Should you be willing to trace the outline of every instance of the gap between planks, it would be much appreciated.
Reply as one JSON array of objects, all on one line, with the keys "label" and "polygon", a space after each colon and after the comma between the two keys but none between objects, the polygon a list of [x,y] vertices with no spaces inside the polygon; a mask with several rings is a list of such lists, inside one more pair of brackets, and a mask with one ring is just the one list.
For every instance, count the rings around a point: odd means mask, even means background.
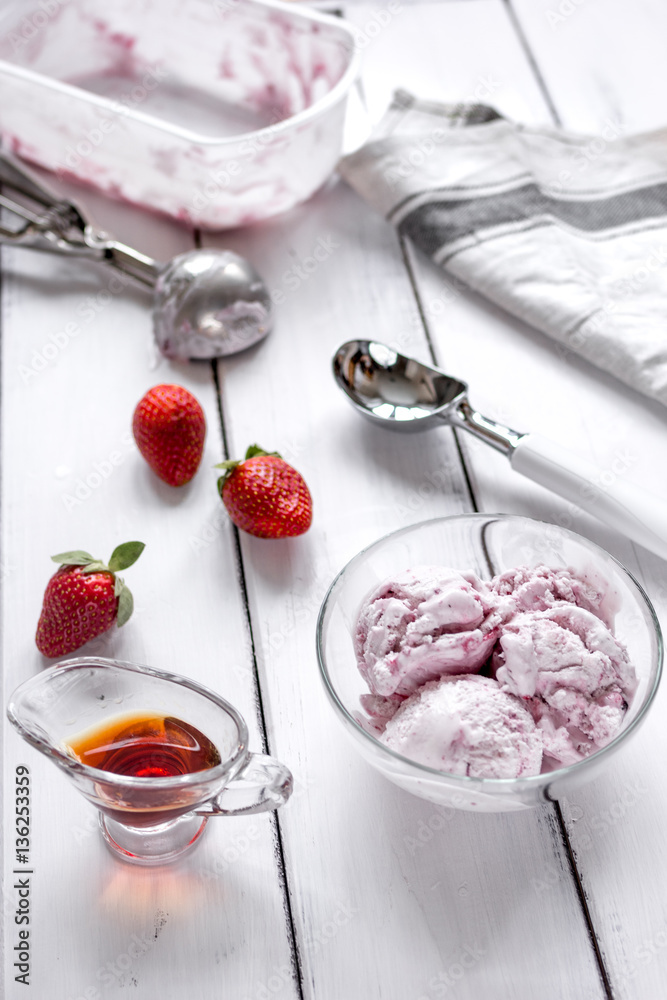
[{"label": "gap between planks", "polygon": [[519,19],[513,6],[512,0],[503,0],[511,25],[522,48],[534,77],[555,124],[562,125],[562,121],[556,107],[538,64]]},{"label": "gap between planks", "polygon": [[[290,949],[292,975],[299,1000],[304,1000],[303,966],[301,960],[288,880],[283,837],[279,814],[276,809],[271,815],[274,839],[274,854],[283,901],[283,908]],[[233,526],[234,547],[237,566],[237,574],[250,644],[255,698],[256,716],[260,733],[263,753],[270,754],[271,750],[268,737],[268,729],[259,674],[253,625],[248,594],[245,568],[238,528]],[[218,413],[225,461],[230,459],[228,440],[222,402],[221,382],[217,362],[213,359],[210,363],[216,393]],[[198,228],[194,233],[196,247],[201,248],[201,233]]]}]

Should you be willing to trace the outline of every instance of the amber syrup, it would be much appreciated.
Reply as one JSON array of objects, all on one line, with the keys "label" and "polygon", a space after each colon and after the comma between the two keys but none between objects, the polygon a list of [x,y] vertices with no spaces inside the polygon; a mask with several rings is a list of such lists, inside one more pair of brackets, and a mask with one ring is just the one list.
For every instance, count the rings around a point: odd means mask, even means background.
[{"label": "amber syrup", "polygon": [[68,750],[85,765],[120,775],[151,779],[177,776],[207,770],[221,763],[220,753],[213,743],[202,733],[190,724],[176,718],[142,714],[134,717],[117,717],[68,741]]}]

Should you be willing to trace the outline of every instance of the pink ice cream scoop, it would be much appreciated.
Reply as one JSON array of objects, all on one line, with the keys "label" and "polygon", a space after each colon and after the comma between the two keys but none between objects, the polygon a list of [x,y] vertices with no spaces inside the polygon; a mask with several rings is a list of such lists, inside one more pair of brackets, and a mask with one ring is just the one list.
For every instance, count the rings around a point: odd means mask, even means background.
[{"label": "pink ice cream scoop", "polygon": [[358,617],[355,635],[355,649],[359,669],[373,694],[386,697],[395,695],[408,696],[424,683],[442,676],[477,671],[490,655],[504,617],[502,610],[507,601],[492,593],[487,585],[470,572],[459,572],[448,568],[424,566],[405,571],[382,583],[364,603]]},{"label": "pink ice cream scoop", "polygon": [[[472,573],[431,566],[416,567],[382,583],[363,604],[354,633],[357,663],[371,693],[360,696],[364,714],[361,724],[378,739],[412,760],[453,773],[489,777],[515,777],[577,761],[610,742],[621,728],[626,710],[637,688],[637,677],[624,647],[610,630],[617,607],[617,595],[591,574],[543,566],[518,566],[484,583]],[[484,666],[495,678],[477,674]]]},{"label": "pink ice cream scoop", "polygon": [[545,565],[539,565],[534,568],[523,566],[516,567],[494,577],[490,584],[491,590],[500,596],[512,599],[517,612],[545,610],[563,602],[581,607],[591,612],[603,621],[610,628],[615,614],[618,609],[613,598],[606,587],[597,585],[592,579],[582,579],[570,569],[554,569]]},{"label": "pink ice cream scoop", "polygon": [[512,778],[540,773],[543,750],[543,737],[531,714],[520,699],[502,690],[495,680],[477,675],[463,675],[456,677],[446,677],[425,684],[402,704],[387,724],[379,739],[388,747],[418,763],[454,774],[490,778]]},{"label": "pink ice cream scoop", "polygon": [[600,619],[589,610],[572,604],[557,603],[545,610],[521,612],[503,626],[493,661],[496,678],[504,691],[528,700],[532,712],[544,734],[546,753],[563,763],[570,763],[608,743],[620,729],[626,709],[637,687],[637,677],[623,646]]}]

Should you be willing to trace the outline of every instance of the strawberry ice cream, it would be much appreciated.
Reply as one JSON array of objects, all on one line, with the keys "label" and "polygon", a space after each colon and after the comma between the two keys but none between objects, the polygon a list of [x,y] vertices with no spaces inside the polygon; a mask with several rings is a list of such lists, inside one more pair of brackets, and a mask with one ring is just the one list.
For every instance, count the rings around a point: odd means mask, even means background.
[{"label": "strawberry ice cream", "polygon": [[355,647],[359,668],[372,693],[380,696],[409,695],[425,682],[447,675],[477,671],[488,658],[498,637],[501,617],[498,610],[503,601],[472,573],[426,566],[406,571],[385,582],[370,595],[359,615],[355,636]]},{"label": "strawberry ice cream", "polygon": [[625,650],[602,621],[587,609],[562,602],[546,610],[519,613],[504,626],[494,658],[495,676],[503,690],[531,701],[531,708],[545,735],[545,751],[563,763],[569,763],[608,743],[620,728],[625,712],[637,686],[636,675]]},{"label": "strawberry ice cream", "polygon": [[567,569],[555,569],[543,565],[533,568],[522,566],[507,571],[493,578],[490,584],[492,591],[501,596],[511,597],[517,611],[541,611],[561,603],[573,604],[590,611],[611,628],[616,609],[613,598],[604,587],[599,587],[588,580],[584,581]]},{"label": "strawberry ice cream", "polygon": [[413,760],[452,773],[488,777],[517,777],[577,761],[610,742],[620,729],[638,683],[625,649],[611,631],[616,610],[614,593],[568,569],[520,566],[484,582],[471,572],[427,566],[405,571],[382,583],[365,601],[356,620],[355,645],[358,667],[371,692],[361,698],[366,727],[388,746]]},{"label": "strawberry ice cream", "polygon": [[427,683],[405,701],[388,723],[380,739],[384,744],[418,763],[454,774],[476,777],[510,778],[539,773],[543,751],[542,734],[530,713],[520,699],[504,692],[493,679],[476,675],[463,675],[456,677],[446,677]]}]

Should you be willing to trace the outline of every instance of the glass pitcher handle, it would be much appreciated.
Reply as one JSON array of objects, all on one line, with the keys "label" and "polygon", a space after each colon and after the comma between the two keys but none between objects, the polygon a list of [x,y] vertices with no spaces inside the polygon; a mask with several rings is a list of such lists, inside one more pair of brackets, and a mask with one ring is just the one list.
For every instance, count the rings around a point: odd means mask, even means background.
[{"label": "glass pitcher handle", "polygon": [[247,815],[276,809],[287,801],[292,792],[293,780],[291,772],[277,760],[267,755],[250,753],[243,769],[223,790],[216,798],[194,811],[197,815],[210,817],[215,816]]}]

